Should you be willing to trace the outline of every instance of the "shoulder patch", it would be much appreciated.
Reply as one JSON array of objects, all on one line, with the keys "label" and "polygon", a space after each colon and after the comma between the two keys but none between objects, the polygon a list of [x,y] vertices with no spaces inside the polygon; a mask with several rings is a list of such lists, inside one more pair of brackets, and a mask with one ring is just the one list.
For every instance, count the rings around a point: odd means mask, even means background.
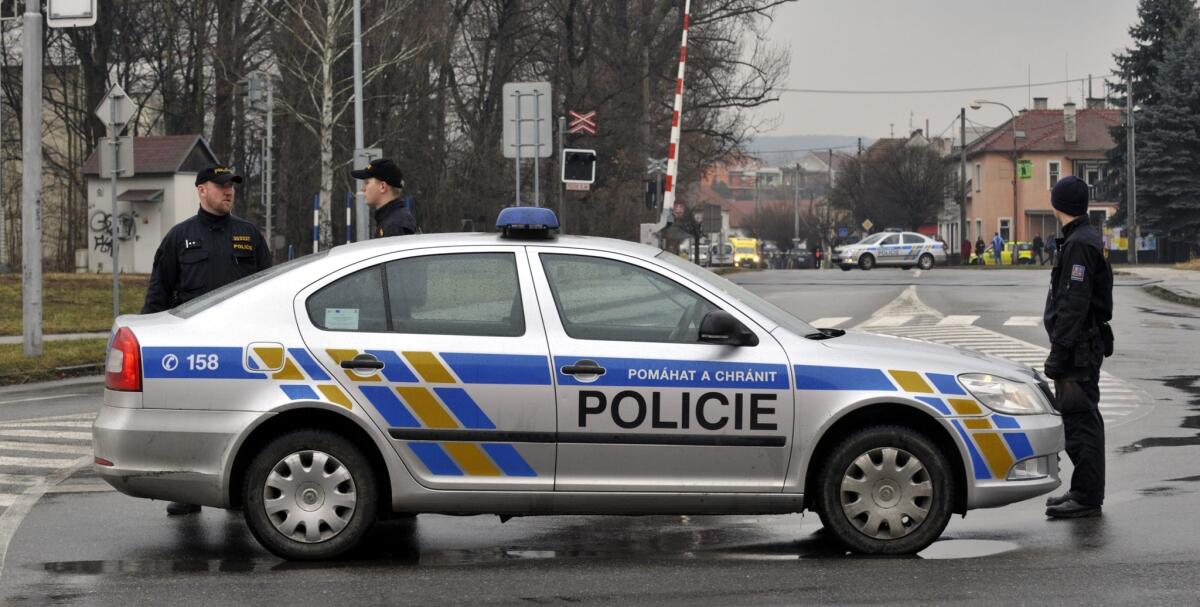
[{"label": "shoulder patch", "polygon": [[1086,270],[1084,265],[1078,264],[1073,264],[1071,271],[1071,281],[1078,281],[1082,282],[1085,278],[1085,274]]}]

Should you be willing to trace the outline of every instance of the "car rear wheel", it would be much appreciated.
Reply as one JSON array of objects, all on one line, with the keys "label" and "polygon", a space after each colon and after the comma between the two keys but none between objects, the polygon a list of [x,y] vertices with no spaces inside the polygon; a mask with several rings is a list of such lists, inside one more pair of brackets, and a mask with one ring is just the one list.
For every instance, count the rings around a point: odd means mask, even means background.
[{"label": "car rear wheel", "polygon": [[864,254],[859,261],[859,265],[861,269],[866,270],[871,270],[875,265],[876,261],[873,255],[868,254]]},{"label": "car rear wheel", "polygon": [[934,264],[934,259],[932,255],[927,253],[920,256],[918,263],[918,267],[922,270],[928,270],[932,268]]},{"label": "car rear wheel", "polygon": [[928,546],[940,536],[951,516],[954,480],[948,460],[924,435],[903,426],[879,426],[865,429],[850,436],[834,447],[821,469],[819,504],[822,522],[837,540],[853,551],[869,554],[906,554],[918,552]]},{"label": "car rear wheel", "polygon": [[334,558],[354,548],[367,534],[375,522],[378,506],[377,479],[370,463],[361,450],[341,435],[323,430],[298,430],[280,436],[269,443],[252,460],[245,476],[244,497],[244,517],[252,533],[265,548],[280,557],[293,560],[320,560]]}]

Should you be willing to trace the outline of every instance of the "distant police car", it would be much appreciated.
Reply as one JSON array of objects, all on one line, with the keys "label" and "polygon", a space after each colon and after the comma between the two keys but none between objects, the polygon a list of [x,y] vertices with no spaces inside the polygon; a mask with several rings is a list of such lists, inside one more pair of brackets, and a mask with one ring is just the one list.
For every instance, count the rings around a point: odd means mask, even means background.
[{"label": "distant police car", "polygon": [[834,537],[856,552],[910,554],[937,539],[953,513],[1011,503],[1050,491],[1059,485],[1057,454],[1064,446],[1060,418],[1052,412],[1047,387],[1032,369],[970,352],[897,338],[816,329],[742,288],[659,249],[616,240],[550,235],[558,220],[548,210],[506,209],[497,222],[505,233],[425,235],[352,244],[283,264],[159,314],[117,318],[107,359],[107,390],[94,430],[95,469],[110,485],[132,496],[242,509],[251,532],[272,552],[292,560],[329,558],[355,547],[378,517],[422,513],[525,515],[564,514],[700,514],[817,512]]},{"label": "distant police car", "polygon": [[869,270],[877,266],[897,266],[907,269],[915,266],[925,270],[931,269],[935,264],[945,264],[947,260],[947,253],[942,243],[921,234],[910,232],[881,232],[869,236],[854,244],[842,246],[835,249],[832,261],[845,271],[857,266],[864,270]]}]

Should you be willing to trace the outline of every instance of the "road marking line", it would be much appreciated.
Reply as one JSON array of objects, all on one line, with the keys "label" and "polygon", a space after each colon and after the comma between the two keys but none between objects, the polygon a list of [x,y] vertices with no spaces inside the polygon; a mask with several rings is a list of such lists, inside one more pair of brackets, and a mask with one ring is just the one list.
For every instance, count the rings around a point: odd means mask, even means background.
[{"label": "road marking line", "polygon": [[1040,317],[1030,316],[1012,316],[1002,324],[1005,326],[1038,326],[1042,320]]},{"label": "road marking line", "polygon": [[33,430],[28,430],[18,429],[14,430],[0,429],[0,438],[13,437],[36,438],[53,438],[79,440],[92,440],[92,432],[55,431]]},{"label": "road marking line", "polygon": [[70,454],[78,456],[81,455],[89,455],[93,453],[92,447],[87,445],[59,444],[7,441],[0,441],[0,450],[41,452]]},{"label": "road marking line", "polygon": [[889,315],[887,316],[879,316],[873,317],[860,326],[873,328],[876,327],[897,327],[905,324],[911,321],[914,317],[910,315]]},{"label": "road marking line", "polygon": [[72,393],[60,395],[35,397],[18,399],[0,400],[0,405],[18,403],[22,403],[42,401],[59,399],[83,396],[89,396],[85,393]]},{"label": "road marking line", "polygon": [[90,421],[51,421],[47,422],[37,421],[21,421],[23,422],[0,423],[0,429],[9,428],[23,428],[50,427],[73,428],[83,428],[90,429],[94,423]]},{"label": "road marking line", "polygon": [[815,327],[820,328],[833,328],[852,319],[852,317],[826,317],[814,320],[809,323]]},{"label": "road marking line", "polygon": [[91,463],[92,458],[86,457],[80,457],[71,464],[58,469],[39,482],[31,486],[15,500],[13,504],[0,515],[0,574],[3,574],[8,548],[11,540],[23,519],[44,493],[47,489],[60,483],[80,469]]},{"label": "road marking line", "polygon": [[42,477],[38,475],[4,474],[0,474],[0,484],[13,485],[32,485],[40,482]]},{"label": "road marking line", "polygon": [[951,315],[945,317],[938,321],[937,326],[967,326],[971,325],[980,318],[978,315]]},{"label": "road marking line", "polygon": [[17,466],[35,468],[56,469],[77,459],[74,457],[67,457],[62,459],[54,458],[36,458],[5,456],[0,456],[0,466]]}]

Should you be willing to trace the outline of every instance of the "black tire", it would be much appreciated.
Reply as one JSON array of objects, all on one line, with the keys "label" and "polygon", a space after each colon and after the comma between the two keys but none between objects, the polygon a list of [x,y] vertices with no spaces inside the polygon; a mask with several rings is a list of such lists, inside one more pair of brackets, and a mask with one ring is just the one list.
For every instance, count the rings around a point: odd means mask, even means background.
[{"label": "black tire", "polygon": [[909,270],[913,267],[911,266],[901,266],[901,269],[905,271]]},{"label": "black tire", "polygon": [[[818,506],[822,521],[835,538],[852,551],[867,554],[911,554],[923,550],[942,534],[951,516],[956,483],[946,456],[923,434],[902,426],[877,426],[864,429],[849,436],[834,447],[825,460],[819,463]],[[855,475],[861,470],[856,462],[865,456],[882,471],[889,467],[886,450],[893,452],[892,467],[909,465],[914,458],[920,469],[906,481],[913,481],[908,492],[899,480],[879,471],[881,477],[874,484],[865,473],[858,479]],[[843,488],[843,479],[850,483],[865,481],[862,486],[872,494],[865,495]],[[914,509],[924,507],[924,518],[916,523],[904,513]],[[851,513],[864,498],[867,511],[852,518]],[[923,493],[926,482],[931,496],[912,497],[910,492]],[[899,530],[894,530],[887,523],[888,517],[898,522]],[[886,524],[889,538],[880,538]],[[873,521],[875,530],[874,535],[869,531]],[[873,514],[887,515],[873,518]]]},{"label": "black tire", "polygon": [[839,265],[840,269],[843,271],[849,271],[853,268],[851,267],[853,266],[841,264],[843,265]]},{"label": "black tire", "polygon": [[[305,561],[333,559],[355,548],[370,531],[377,519],[379,496],[376,474],[370,462],[361,449],[339,434],[323,430],[305,429],[290,432],[275,438],[253,457],[244,476],[244,518],[253,535],[267,550],[284,559]],[[265,508],[266,483],[269,475],[291,455],[322,451],[338,461],[348,472],[354,497],[352,510],[344,527],[329,538],[310,543],[294,540],[278,529]],[[315,463],[310,456],[309,465]]]},{"label": "black tire", "polygon": [[918,267],[922,270],[929,270],[933,268],[935,262],[933,256],[927,253],[920,255],[918,262]]},{"label": "black tire", "polygon": [[859,262],[859,266],[863,271],[868,271],[875,267],[876,263],[875,257],[870,254],[865,254],[861,256]]}]

